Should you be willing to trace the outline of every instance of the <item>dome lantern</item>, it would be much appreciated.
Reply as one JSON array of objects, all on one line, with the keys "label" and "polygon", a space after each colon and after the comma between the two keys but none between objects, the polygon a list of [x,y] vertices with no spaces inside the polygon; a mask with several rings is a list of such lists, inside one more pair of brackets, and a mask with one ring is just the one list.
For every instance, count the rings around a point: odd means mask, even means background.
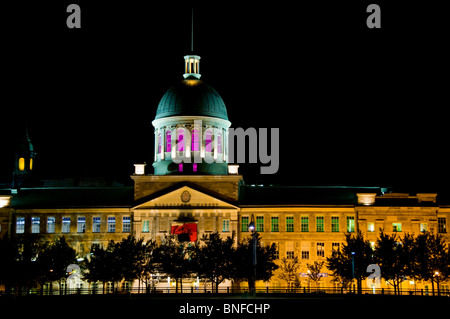
[{"label": "dome lantern", "polygon": [[200,79],[201,75],[199,71],[200,57],[201,56],[195,55],[186,55],[185,57],[184,55],[185,65],[185,74],[184,72],[183,76],[185,79],[195,77],[193,78]]}]

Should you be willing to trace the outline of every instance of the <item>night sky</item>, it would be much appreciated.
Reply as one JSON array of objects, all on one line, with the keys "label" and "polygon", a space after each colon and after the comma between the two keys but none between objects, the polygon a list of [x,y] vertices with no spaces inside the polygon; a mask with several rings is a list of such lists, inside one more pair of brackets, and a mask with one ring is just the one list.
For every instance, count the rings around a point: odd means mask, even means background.
[{"label": "night sky", "polygon": [[[449,55],[445,10],[435,1],[372,1],[265,2],[252,5],[226,1],[222,7],[194,3],[194,53],[200,55],[202,79],[217,90],[225,102],[232,127],[280,128],[280,166],[277,175],[258,176],[260,164],[241,165],[240,171],[247,183],[276,183],[290,185],[355,185],[396,186],[399,190],[422,191],[442,191],[450,177],[448,161],[448,129]],[[1,140],[0,177],[2,181],[10,179],[15,137],[27,128],[38,155],[35,165],[36,173],[43,178],[68,177],[106,177],[129,183],[134,163],[146,161],[150,165],[153,159],[153,128],[151,124],[159,101],[169,87],[181,80],[184,69],[183,55],[190,53],[191,5],[182,5],[172,2],[165,6],[156,6],[150,1],[33,1],[1,5],[2,55],[2,99],[0,117],[0,136]],[[381,29],[368,29],[366,8],[370,2],[381,6]],[[68,29],[66,8],[72,2],[81,6],[81,29]]]}]

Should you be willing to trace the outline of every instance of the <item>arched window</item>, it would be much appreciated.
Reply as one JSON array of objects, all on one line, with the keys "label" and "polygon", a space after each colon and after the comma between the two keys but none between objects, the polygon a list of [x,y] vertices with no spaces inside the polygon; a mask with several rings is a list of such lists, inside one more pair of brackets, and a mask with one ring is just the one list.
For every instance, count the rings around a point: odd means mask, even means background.
[{"label": "arched window", "polygon": [[157,153],[160,154],[162,149],[162,139],[161,132],[159,132],[158,135],[158,144]]},{"label": "arched window", "polygon": [[221,154],[223,153],[222,140],[222,134],[219,130],[217,137],[217,152]]},{"label": "arched window", "polygon": [[19,157],[18,166],[18,167],[20,171],[24,171],[25,169],[25,160],[22,156],[20,159]]},{"label": "arched window", "polygon": [[166,150],[164,151],[168,152],[171,152],[171,131],[167,131],[166,134]]},{"label": "arched window", "polygon": [[199,133],[197,129],[193,129],[192,132],[192,145],[191,150],[194,151],[199,151]]},{"label": "arched window", "polygon": [[177,151],[184,151],[185,138],[184,140],[185,134],[184,129],[178,129],[177,132],[178,137],[177,146]]},{"label": "arched window", "polygon": [[205,151],[207,152],[211,152],[212,150],[212,134],[211,130],[207,130],[205,133]]}]

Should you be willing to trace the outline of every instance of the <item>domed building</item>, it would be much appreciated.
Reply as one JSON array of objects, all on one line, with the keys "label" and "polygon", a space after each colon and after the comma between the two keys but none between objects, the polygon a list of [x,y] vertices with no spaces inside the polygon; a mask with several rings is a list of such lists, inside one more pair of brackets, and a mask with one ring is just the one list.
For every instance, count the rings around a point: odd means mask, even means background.
[{"label": "domed building", "polygon": [[216,90],[201,80],[199,70],[200,57],[196,55],[186,55],[185,60],[185,70],[184,79],[166,92],[159,103],[154,121],[152,123],[155,129],[154,171],[156,175],[181,174],[196,174],[219,175],[227,174],[228,129],[231,124],[228,119],[226,107],[222,99]]}]

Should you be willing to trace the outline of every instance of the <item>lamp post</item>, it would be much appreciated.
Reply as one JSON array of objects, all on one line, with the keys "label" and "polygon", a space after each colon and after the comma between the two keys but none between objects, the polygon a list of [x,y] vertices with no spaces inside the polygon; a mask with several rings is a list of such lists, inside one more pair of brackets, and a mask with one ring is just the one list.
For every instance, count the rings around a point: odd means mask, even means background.
[{"label": "lamp post", "polygon": [[251,220],[248,226],[248,230],[252,233],[253,249],[252,259],[253,269],[253,283],[251,288],[254,295],[256,295],[256,267],[257,263],[256,250],[257,243],[256,242],[256,228],[254,220],[254,216],[252,213]]},{"label": "lamp post", "polygon": [[355,252],[351,252],[352,264],[352,278],[353,292],[355,292],[354,280],[355,278]]}]

